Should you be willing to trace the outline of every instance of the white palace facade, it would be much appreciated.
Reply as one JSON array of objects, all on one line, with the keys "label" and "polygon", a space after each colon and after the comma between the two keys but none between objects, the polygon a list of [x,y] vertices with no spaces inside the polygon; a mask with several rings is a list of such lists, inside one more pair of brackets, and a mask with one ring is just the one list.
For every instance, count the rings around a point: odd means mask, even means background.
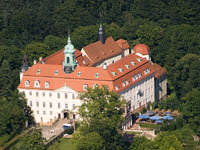
[{"label": "white palace facade", "polygon": [[27,56],[25,56],[20,75],[20,83],[18,87],[20,92],[24,92],[35,118],[35,121],[41,125],[52,125],[54,121],[63,118],[71,118],[80,119],[77,114],[78,108],[81,104],[81,102],[78,96],[80,92],[85,92],[88,87],[92,88],[96,86],[100,87],[104,85],[124,97],[127,102],[124,127],[125,128],[132,126],[132,114],[148,104],[157,101],[164,99],[167,95],[167,89],[166,70],[157,64],[151,61],[150,50],[148,46],[144,44],[137,44],[132,50],[126,40],[121,39],[114,41],[112,37],[105,38],[104,28],[100,24],[99,31],[99,41],[96,42],[83,47],[81,51],[76,50],[71,42],[70,37],[68,37],[67,45],[59,51],[47,57],[36,62],[30,68],[28,65],[28,61]]}]

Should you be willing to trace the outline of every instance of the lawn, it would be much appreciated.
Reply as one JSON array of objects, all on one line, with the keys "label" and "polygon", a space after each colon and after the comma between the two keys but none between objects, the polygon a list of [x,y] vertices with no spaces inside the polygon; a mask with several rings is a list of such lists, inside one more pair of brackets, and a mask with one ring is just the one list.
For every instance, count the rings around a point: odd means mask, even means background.
[{"label": "lawn", "polygon": [[61,138],[63,139],[61,139],[57,142],[51,146],[50,145],[49,150],[75,150],[75,146],[71,139]]}]

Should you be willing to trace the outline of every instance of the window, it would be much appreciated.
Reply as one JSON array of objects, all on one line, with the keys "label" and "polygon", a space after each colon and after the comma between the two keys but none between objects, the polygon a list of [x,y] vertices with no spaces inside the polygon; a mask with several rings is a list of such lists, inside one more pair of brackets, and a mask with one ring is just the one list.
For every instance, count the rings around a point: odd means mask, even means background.
[{"label": "window", "polygon": [[30,101],[30,105],[32,108],[32,101]]},{"label": "window", "polygon": [[36,102],[36,106],[39,107],[39,102]]},{"label": "window", "polygon": [[57,93],[57,98],[60,98],[60,93]]},{"label": "window", "polygon": [[130,84],[129,83],[128,79],[127,81],[126,79],[126,85]]},{"label": "window", "polygon": [[46,103],[44,101],[43,103],[43,107],[46,107]]},{"label": "window", "polygon": [[45,92],[42,92],[43,97],[45,97]]},{"label": "window", "polygon": [[58,75],[58,70],[57,70],[53,73],[56,75]]},{"label": "window", "polygon": [[54,114],[52,113],[54,112],[50,111],[50,115]]},{"label": "window", "polygon": [[135,62],[131,62],[132,65],[135,66]]},{"label": "window", "polygon": [[40,69],[38,69],[37,72],[37,74],[40,74]]},{"label": "window", "polygon": [[139,74],[135,75],[135,79],[137,80],[138,79],[138,75]]},{"label": "window", "polygon": [[83,58],[83,64],[86,64],[86,62]]},{"label": "window", "polygon": [[39,114],[39,111],[37,109],[37,114]]},{"label": "window", "polygon": [[78,71],[77,76],[81,76],[81,72],[79,72]]},{"label": "window", "polygon": [[38,91],[37,93],[36,91],[36,97],[40,96],[39,95]]},{"label": "window", "polygon": [[49,82],[45,82],[45,88],[49,88],[50,85]]},{"label": "window", "polygon": [[112,64],[113,63],[116,61],[112,60]]},{"label": "window", "polygon": [[119,86],[117,84],[115,87],[116,91],[119,90]]},{"label": "window", "polygon": [[49,105],[50,108],[52,108],[52,102],[50,102]]},{"label": "window", "polygon": [[118,74],[116,72],[112,72],[113,76],[116,76]]},{"label": "window", "polygon": [[122,68],[118,68],[119,71],[122,72],[123,72],[123,69]]},{"label": "window", "polygon": [[29,93],[30,97],[32,94],[32,92],[30,90]]},{"label": "window", "polygon": [[138,77],[141,78],[141,73],[140,74],[139,72]]},{"label": "window", "polygon": [[43,111],[43,115],[46,115],[46,111]]},{"label": "window", "polygon": [[49,93],[49,97],[52,97],[52,93]]},{"label": "window", "polygon": [[99,77],[99,73],[96,73],[95,77],[96,76],[97,79]]},{"label": "window", "polygon": [[132,79],[132,81],[135,81],[135,76],[133,76]]},{"label": "window", "polygon": [[76,106],[74,105],[76,104],[73,104],[73,108],[74,110]]},{"label": "window", "polygon": [[29,87],[30,83],[30,81],[26,80],[25,83],[25,87]]},{"label": "window", "polygon": [[141,62],[142,61],[141,58],[137,58],[138,62]]},{"label": "window", "polygon": [[72,99],[75,99],[75,94],[72,94]]},{"label": "window", "polygon": [[122,84],[123,88],[125,86],[125,82],[123,80]]},{"label": "window", "polygon": [[70,61],[70,58],[68,56],[67,58],[67,63],[71,62]]},{"label": "window", "polygon": [[65,109],[68,109],[68,104],[65,104]]},{"label": "window", "polygon": [[36,80],[34,83],[34,87],[35,87],[39,88],[40,86],[40,81]]},{"label": "window", "polygon": [[94,84],[93,87],[94,88],[92,89],[97,88],[100,86],[98,84]]},{"label": "window", "polygon": [[88,87],[88,85],[86,84],[83,85],[83,90],[86,91]]},{"label": "window", "polygon": [[130,67],[129,65],[125,65],[125,66],[128,70]]},{"label": "window", "polygon": [[68,99],[68,95],[69,94],[65,93],[65,99]]},{"label": "window", "polygon": [[60,108],[60,103],[58,103],[58,108]]}]

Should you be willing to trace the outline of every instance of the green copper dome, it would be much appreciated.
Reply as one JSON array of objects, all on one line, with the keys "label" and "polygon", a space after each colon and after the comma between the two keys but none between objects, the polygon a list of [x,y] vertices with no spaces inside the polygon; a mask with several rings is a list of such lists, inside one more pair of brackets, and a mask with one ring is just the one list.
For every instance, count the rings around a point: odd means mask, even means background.
[{"label": "green copper dome", "polygon": [[64,52],[65,54],[68,53],[75,53],[74,47],[71,42],[70,35],[68,38],[67,45],[66,44]]}]

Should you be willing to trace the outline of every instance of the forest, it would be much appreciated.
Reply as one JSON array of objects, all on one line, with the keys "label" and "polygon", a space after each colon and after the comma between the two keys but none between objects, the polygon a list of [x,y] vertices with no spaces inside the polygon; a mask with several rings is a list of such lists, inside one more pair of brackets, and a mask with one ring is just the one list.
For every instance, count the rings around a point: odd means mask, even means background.
[{"label": "forest", "polygon": [[[23,95],[18,92],[17,87],[19,83],[19,73],[22,62],[23,56],[27,54],[32,65],[34,59],[38,60],[40,56],[45,57],[64,47],[67,42],[68,30],[70,33],[73,45],[79,50],[88,44],[97,41],[97,33],[100,21],[104,25],[106,33],[106,37],[112,36],[115,40],[122,38],[128,41],[132,49],[137,43],[146,43],[150,48],[152,60],[167,69],[168,73],[168,99],[154,105],[157,107],[164,108],[177,109],[182,113],[179,124],[172,124],[170,130],[174,131],[181,128],[186,124],[190,126],[192,130],[196,135],[200,136],[200,114],[197,106],[200,106],[200,9],[200,1],[194,0],[99,0],[5,0],[1,0],[0,3],[0,113],[0,131],[0,147],[10,140],[24,129],[26,119],[31,124],[34,122],[31,116],[32,112],[26,104],[26,100]],[[167,131],[169,129],[163,126],[162,130]]]}]

